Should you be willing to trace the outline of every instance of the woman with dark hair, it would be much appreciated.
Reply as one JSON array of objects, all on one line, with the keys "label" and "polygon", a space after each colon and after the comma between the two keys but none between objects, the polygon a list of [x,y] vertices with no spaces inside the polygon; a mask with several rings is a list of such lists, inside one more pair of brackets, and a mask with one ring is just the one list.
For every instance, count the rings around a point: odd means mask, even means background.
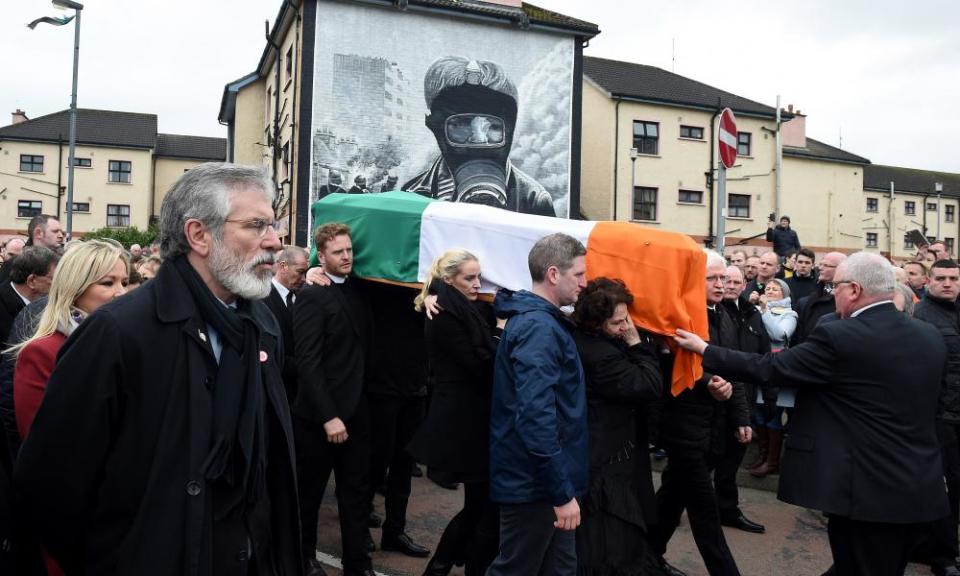
[{"label": "woman with dark hair", "polygon": [[478,301],[480,285],[480,265],[476,257],[466,250],[454,249],[442,254],[432,265],[422,293],[414,300],[417,311],[424,308],[428,296],[435,295],[440,312],[425,320],[425,336],[430,369],[432,395],[427,416],[408,449],[418,462],[429,466],[431,478],[441,482],[464,484],[464,507],[448,524],[424,572],[424,576],[446,576],[455,564],[465,563],[466,576],[482,575],[497,554],[499,542],[499,509],[489,501],[489,432],[493,366],[499,333],[491,306]]},{"label": "woman with dark hair", "polygon": [[663,384],[658,355],[652,339],[642,337],[633,323],[628,310],[634,299],[622,281],[598,278],[591,281],[579,297],[573,317],[577,327],[575,338],[585,373],[588,410],[590,477],[588,491],[581,503],[582,523],[577,532],[578,574],[582,576],[637,576],[655,573],[654,564],[647,554],[646,536],[648,524],[656,519],[654,493],[647,447],[646,403],[660,398]]}]

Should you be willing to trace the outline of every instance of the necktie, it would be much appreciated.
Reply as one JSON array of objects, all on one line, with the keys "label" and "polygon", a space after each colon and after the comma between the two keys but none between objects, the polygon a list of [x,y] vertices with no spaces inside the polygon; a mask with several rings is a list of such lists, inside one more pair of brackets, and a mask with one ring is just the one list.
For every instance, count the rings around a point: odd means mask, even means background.
[{"label": "necktie", "polygon": [[287,293],[285,301],[287,309],[288,308],[289,308],[293,305],[294,301],[294,294],[292,290]]}]

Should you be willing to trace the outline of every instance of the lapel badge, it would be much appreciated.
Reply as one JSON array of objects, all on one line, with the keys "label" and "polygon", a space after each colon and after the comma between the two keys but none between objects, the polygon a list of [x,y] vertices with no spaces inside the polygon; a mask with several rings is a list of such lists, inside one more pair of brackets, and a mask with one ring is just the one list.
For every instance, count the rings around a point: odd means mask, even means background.
[{"label": "lapel badge", "polygon": [[198,329],[198,334],[200,339],[205,343],[207,342],[207,337],[202,331]]},{"label": "lapel badge", "polygon": [[261,350],[259,353],[259,359],[261,363],[265,363],[267,361],[268,357],[266,352]]}]

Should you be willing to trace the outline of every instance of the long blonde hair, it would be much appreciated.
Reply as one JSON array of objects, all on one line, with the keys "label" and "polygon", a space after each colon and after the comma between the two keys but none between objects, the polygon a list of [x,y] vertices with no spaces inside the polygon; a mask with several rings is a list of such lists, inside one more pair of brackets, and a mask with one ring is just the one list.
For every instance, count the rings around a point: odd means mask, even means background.
[{"label": "long blonde hair", "polygon": [[27,340],[8,349],[7,353],[18,355],[22,349],[32,342],[57,332],[60,326],[69,326],[75,302],[89,287],[108,274],[120,258],[129,269],[129,257],[121,245],[112,239],[93,239],[70,245],[60,260],[55,271],[48,296],[48,301],[39,320],[35,333]]},{"label": "long blonde hair", "polygon": [[429,294],[429,287],[434,280],[441,279],[448,279],[452,278],[458,274],[462,265],[466,262],[471,261],[478,261],[478,257],[465,249],[457,248],[446,251],[442,254],[432,263],[420,294],[414,300],[414,309],[419,312],[423,310],[423,303]]}]

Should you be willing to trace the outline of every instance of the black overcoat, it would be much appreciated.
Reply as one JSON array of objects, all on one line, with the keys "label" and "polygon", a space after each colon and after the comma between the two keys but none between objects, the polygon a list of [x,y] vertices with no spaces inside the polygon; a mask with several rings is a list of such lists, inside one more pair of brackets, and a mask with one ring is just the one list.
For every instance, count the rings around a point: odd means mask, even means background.
[{"label": "black overcoat", "polygon": [[[211,445],[212,389],[217,366],[204,323],[186,286],[171,265],[162,266],[156,278],[139,289],[104,306],[84,321],[63,346],[31,432],[21,449],[14,473],[21,507],[49,553],[69,574],[162,576],[211,575],[212,493],[200,472]],[[277,324],[263,302],[252,302],[252,314],[263,329],[261,337],[267,445],[266,489],[272,510],[270,526],[279,575],[301,574],[300,536],[293,441],[289,411],[281,377],[282,354]]]}]

